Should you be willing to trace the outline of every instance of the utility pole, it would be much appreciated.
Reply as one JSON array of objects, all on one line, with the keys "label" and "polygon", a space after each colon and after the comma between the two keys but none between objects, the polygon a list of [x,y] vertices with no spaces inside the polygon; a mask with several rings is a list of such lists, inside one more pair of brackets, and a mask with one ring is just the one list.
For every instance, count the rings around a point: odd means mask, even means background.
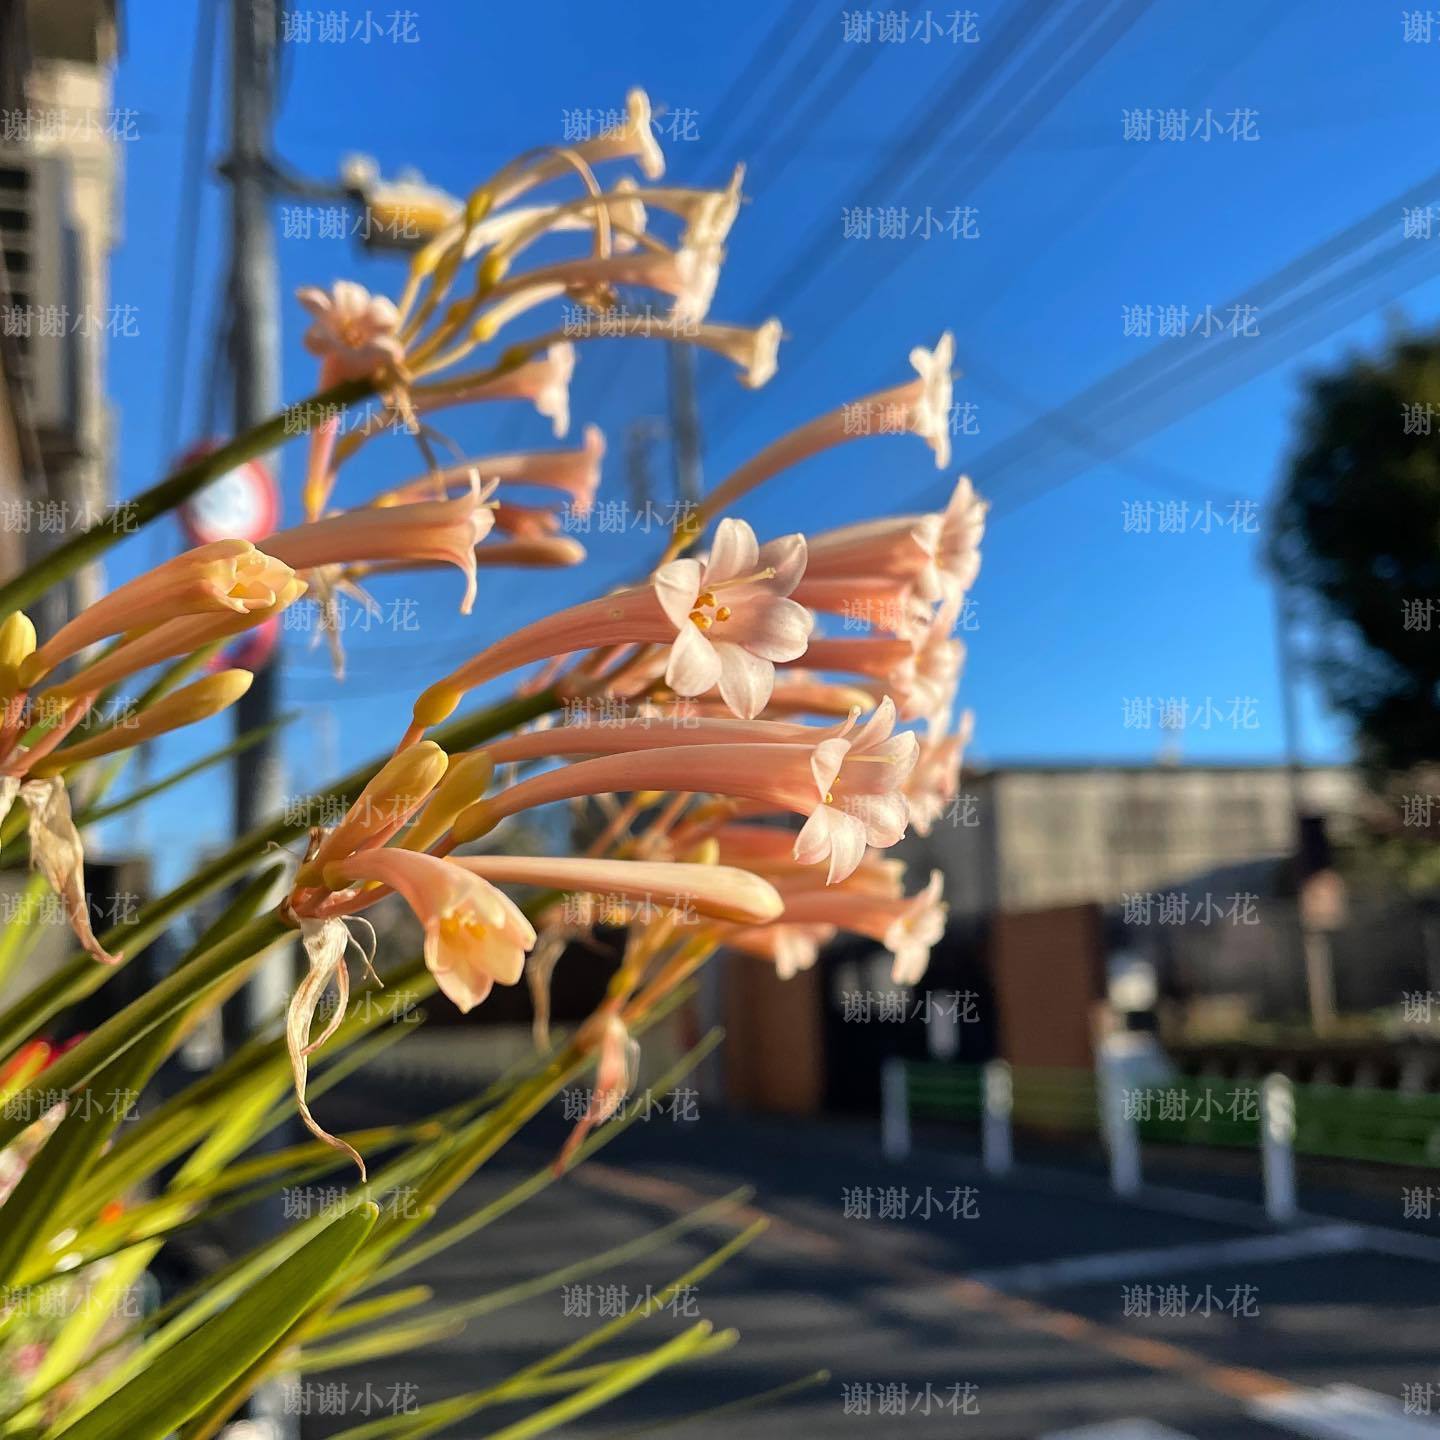
[{"label": "utility pole", "polygon": [[[270,158],[278,29],[277,0],[231,0],[231,128],[229,154],[222,171],[230,186],[231,250],[228,282],[231,364],[234,380],[232,427],[237,434],[275,413],[281,402],[277,259],[270,212],[272,167]],[[242,835],[279,811],[285,798],[280,741],[274,732],[233,761],[233,814],[236,831]],[[289,946],[267,955],[238,994],[223,1007],[222,1027],[227,1049],[232,1051],[286,1004],[294,976]],[[251,688],[232,709],[237,736],[275,718],[279,649],[255,672]],[[298,1423],[283,1404],[283,1384],[278,1377],[258,1388],[248,1403],[248,1416],[278,1440],[298,1436]],[[243,1246],[258,1243],[282,1227],[278,1205],[264,1204],[237,1216],[236,1238]],[[271,1147],[287,1143],[283,1126],[266,1139]]]},{"label": "utility pole", "polygon": [[[270,209],[271,175],[270,158],[278,20],[276,0],[232,0],[231,145],[225,171],[231,187],[231,261],[229,274],[232,366],[234,378],[233,429],[237,434],[267,418],[280,408],[278,272]],[[284,800],[280,742],[273,734],[235,761],[233,811],[237,832],[243,834],[278,811]],[[252,687],[232,709],[237,735],[270,722],[275,716],[278,664],[273,660],[256,672]]]}]

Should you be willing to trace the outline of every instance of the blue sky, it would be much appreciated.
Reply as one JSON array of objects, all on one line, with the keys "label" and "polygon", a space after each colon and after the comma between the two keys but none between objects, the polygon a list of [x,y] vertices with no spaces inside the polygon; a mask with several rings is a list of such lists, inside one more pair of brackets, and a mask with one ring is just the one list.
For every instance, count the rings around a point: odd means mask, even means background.
[{"label": "blue sky", "polygon": [[[976,45],[945,35],[953,8],[910,9],[903,43],[846,40],[841,6],[738,3],[488,6],[418,1],[404,42],[382,33],[396,11],[349,6],[347,39],[288,43],[276,151],[298,173],[327,179],[348,151],[373,153],[387,175],[407,165],[462,193],[516,150],[561,138],[566,111],[613,109],[639,83],[691,138],[663,139],[675,181],[720,181],[736,159],[749,163],[751,201],[735,228],[713,318],[752,323],[778,313],[790,335],[776,380],[753,396],[704,356],[701,400],[710,483],[784,429],[908,373],[907,350],[952,328],[980,434],[956,437],[956,462],[942,478],[917,440],[893,437],[852,444],[779,479],[743,507],[762,536],[937,503],[961,468],[993,502],[962,699],[977,712],[975,756],[986,761],[1152,758],[1173,737],[1184,759],[1274,759],[1282,749],[1270,589],[1260,569],[1260,520],[1291,443],[1303,374],[1380,340],[1396,319],[1429,324],[1439,297],[1425,240],[1412,241],[1405,271],[1381,271],[1353,320],[1291,345],[1256,312],[1257,338],[1189,335],[1186,356],[1214,348],[1218,392],[1164,386],[1162,429],[1140,407],[1047,414],[1163,342],[1124,333],[1125,306],[1212,308],[1220,324],[1246,288],[1423,179],[1434,167],[1440,45],[1404,42],[1400,7],[1331,0],[976,2]],[[378,599],[413,598],[418,631],[349,632],[350,677],[338,686],[304,634],[286,634],[284,694],[303,714],[287,744],[297,793],[330,764],[351,765],[391,743],[416,690],[507,628],[646,569],[661,540],[635,531],[587,537],[592,563],[572,573],[484,572],[475,615],[458,616],[459,578],[446,572],[377,583]],[[113,266],[113,301],[136,306],[139,333],[110,346],[121,494],[144,488],[167,467],[162,407],[174,276],[186,240],[177,223],[193,20],[183,7],[130,7],[116,103],[136,111],[139,137],[124,145],[124,232]],[[571,404],[576,424],[599,422],[611,442],[605,495],[622,498],[626,424],[666,414],[662,349],[615,341],[582,348]],[[284,395],[294,400],[314,387],[293,288],[349,275],[378,290],[399,290],[401,264],[316,235],[279,240],[284,296]],[[223,198],[213,179],[205,185],[183,438],[197,436],[224,242]],[[472,452],[555,445],[545,422],[511,404],[468,415],[452,431]],[[202,779],[152,817],[150,838],[220,834],[229,789]],[[387,438],[344,477],[357,500],[418,470],[408,441]],[[914,232],[904,238],[843,238],[842,209],[904,205]],[[1196,716],[1177,737],[1125,722],[1127,699],[1182,699]],[[1123,111],[1187,111],[1185,142],[1125,139]],[[1185,500],[1191,510],[1184,533],[1125,533],[1125,509]],[[1343,757],[1345,732],[1307,695],[1302,730],[1310,759]],[[116,551],[119,577],[180,546],[177,530]],[[161,746],[159,771],[204,752],[225,733],[214,725]],[[1048,80],[1035,52],[1099,51],[1073,82]],[[1037,425],[1066,442],[1000,464],[999,445]],[[1010,21],[1034,28],[1037,9],[1050,19],[1008,68],[999,64]],[[922,231],[960,206],[975,207],[978,239]],[[291,521],[303,456],[293,445],[281,460]],[[807,16],[791,44],[766,43],[782,16]],[[808,283],[796,294],[774,294],[799,260]],[[753,82],[734,110],[721,104],[747,70]],[[1110,16],[1117,33],[1092,41],[1090,26]]]}]

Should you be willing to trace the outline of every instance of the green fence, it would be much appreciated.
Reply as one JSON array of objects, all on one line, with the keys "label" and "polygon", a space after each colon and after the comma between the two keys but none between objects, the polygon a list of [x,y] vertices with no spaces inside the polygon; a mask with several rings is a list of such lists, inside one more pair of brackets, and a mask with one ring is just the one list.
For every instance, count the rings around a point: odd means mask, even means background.
[{"label": "green fence", "polygon": [[[1440,1096],[1324,1085],[1295,1085],[1292,1089],[1295,1111],[1294,1149],[1296,1154],[1421,1167],[1440,1166]],[[1260,1144],[1261,1082],[1182,1076],[1164,1085],[1123,1091],[1125,1119],[1133,1123],[1142,1142],[1149,1144],[1190,1144],[1255,1150]],[[1098,1090],[1094,1074],[1080,1069],[1024,1067],[1011,1070],[1012,1102],[1009,1113],[1015,1125],[1030,1129],[1096,1133],[1099,1128]],[[910,1115],[977,1123],[985,1106],[982,1066],[918,1060],[904,1065]]]}]

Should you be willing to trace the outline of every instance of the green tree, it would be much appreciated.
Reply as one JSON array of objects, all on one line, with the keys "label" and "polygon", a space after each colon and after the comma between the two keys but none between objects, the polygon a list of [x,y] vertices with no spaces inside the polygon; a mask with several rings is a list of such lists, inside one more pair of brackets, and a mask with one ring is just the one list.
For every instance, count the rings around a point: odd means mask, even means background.
[{"label": "green tree", "polygon": [[1363,760],[1372,767],[1394,770],[1440,759],[1440,336],[1395,339],[1380,357],[1352,356],[1341,369],[1311,378],[1298,439],[1273,516],[1268,563],[1299,602],[1298,610],[1315,625],[1314,666],[1330,702],[1353,721]]}]

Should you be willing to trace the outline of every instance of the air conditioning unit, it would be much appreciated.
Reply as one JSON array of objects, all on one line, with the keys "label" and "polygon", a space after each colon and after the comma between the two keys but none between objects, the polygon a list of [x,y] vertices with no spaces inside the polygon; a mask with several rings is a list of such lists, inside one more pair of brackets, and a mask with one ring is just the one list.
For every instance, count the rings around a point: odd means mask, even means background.
[{"label": "air conditioning unit", "polygon": [[10,295],[0,292],[0,320],[10,352],[18,358],[18,382],[42,446],[54,452],[79,451],[85,418],[86,388],[83,381],[92,347],[100,344],[104,317],[95,313],[85,289],[77,233],[69,218],[69,163],[64,157],[0,146],[0,244]]}]

